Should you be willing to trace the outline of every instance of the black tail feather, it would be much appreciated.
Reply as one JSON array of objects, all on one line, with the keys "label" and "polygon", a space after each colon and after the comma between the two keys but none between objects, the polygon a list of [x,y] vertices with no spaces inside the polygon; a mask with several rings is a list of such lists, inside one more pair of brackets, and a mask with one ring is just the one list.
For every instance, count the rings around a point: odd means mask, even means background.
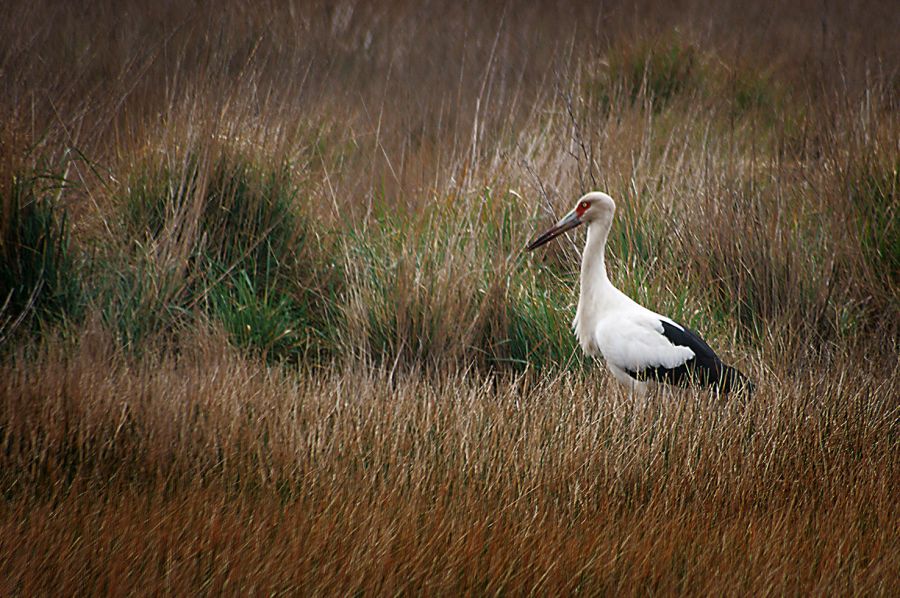
[{"label": "black tail feather", "polygon": [[738,392],[743,391],[751,395],[755,391],[755,386],[749,378],[738,370],[728,365],[722,364],[719,374],[719,378],[716,385],[723,393]]}]

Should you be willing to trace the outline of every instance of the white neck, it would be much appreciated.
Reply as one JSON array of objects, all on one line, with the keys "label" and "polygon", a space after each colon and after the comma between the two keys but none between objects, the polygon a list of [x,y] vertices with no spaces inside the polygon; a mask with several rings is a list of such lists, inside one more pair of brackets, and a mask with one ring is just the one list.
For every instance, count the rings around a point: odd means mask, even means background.
[{"label": "white neck", "polygon": [[581,265],[579,306],[583,305],[588,298],[597,298],[602,299],[612,285],[608,278],[605,265],[605,248],[609,232],[609,227],[604,227],[602,223],[596,222],[588,225],[586,242],[584,246]]},{"label": "white neck", "polygon": [[592,352],[594,342],[592,336],[597,323],[609,309],[623,300],[627,301],[623,294],[614,287],[608,278],[605,265],[605,248],[610,228],[608,223],[596,221],[589,224],[581,263],[580,290],[577,312],[573,324],[576,334],[586,351]]}]

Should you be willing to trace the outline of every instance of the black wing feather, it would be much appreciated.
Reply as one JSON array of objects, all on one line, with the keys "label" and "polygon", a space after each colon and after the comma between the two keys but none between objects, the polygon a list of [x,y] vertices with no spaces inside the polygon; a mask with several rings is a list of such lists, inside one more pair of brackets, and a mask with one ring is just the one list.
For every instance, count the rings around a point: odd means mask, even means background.
[{"label": "black wing feather", "polygon": [[663,335],[672,345],[688,347],[695,353],[694,357],[673,369],[660,366],[649,366],[637,371],[628,371],[629,375],[638,380],[653,380],[684,387],[696,384],[715,387],[726,393],[745,385],[752,388],[747,378],[735,369],[723,363],[708,344],[694,331],[686,327],[679,328],[661,319]]}]

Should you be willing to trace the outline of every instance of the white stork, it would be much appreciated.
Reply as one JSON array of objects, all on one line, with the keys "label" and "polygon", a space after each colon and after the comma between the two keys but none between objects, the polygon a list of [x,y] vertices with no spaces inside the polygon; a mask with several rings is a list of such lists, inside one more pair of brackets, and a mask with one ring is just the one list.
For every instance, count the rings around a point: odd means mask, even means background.
[{"label": "white stork", "polygon": [[594,191],[581,197],[575,207],[556,224],[527,246],[530,251],[583,223],[587,223],[587,236],[582,257],[579,301],[573,324],[574,331],[585,353],[594,357],[602,355],[615,378],[637,394],[644,395],[654,385],[661,383],[683,386],[694,384],[713,387],[722,392],[753,387],[748,379],[737,370],[723,363],[705,341],[695,332],[638,304],[615,287],[608,278],[605,263],[605,247],[615,211],[615,203],[608,194]]}]

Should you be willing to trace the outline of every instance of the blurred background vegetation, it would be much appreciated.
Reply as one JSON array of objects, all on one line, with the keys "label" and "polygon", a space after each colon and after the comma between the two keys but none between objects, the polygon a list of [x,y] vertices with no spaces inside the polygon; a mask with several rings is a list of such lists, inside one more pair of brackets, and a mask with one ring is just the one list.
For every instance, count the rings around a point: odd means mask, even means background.
[{"label": "blurred background vegetation", "polygon": [[219,326],[233,343],[276,361],[475,364],[484,368],[569,367],[583,363],[567,330],[576,282],[577,242],[528,258],[520,252],[529,236],[586,190],[605,189],[620,202],[611,245],[616,282],[626,291],[745,353],[773,344],[796,355],[819,354],[835,343],[896,341],[900,250],[897,221],[898,147],[896,17],[885,2],[866,7],[717,4],[704,22],[701,5],[507,3],[497,8],[397,2],[388,7],[348,2],[306,6],[272,3],[259,8],[93,3],[12,4],[2,64],[2,334],[6,348],[58,329],[69,335],[97,315],[128,352],[193,326]]}]

